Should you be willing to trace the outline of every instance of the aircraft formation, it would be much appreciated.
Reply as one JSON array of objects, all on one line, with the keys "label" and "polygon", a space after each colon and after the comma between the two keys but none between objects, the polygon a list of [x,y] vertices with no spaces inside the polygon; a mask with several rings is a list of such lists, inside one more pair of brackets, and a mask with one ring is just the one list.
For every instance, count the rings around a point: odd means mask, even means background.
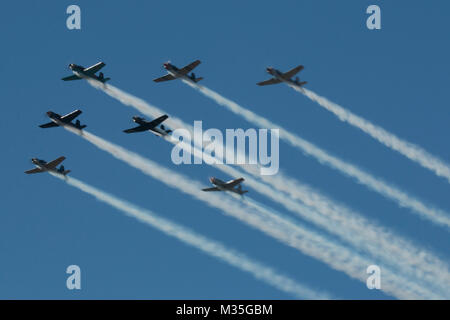
[{"label": "aircraft formation", "polygon": [[[201,62],[199,59],[181,68],[179,68],[169,62],[164,63],[163,67],[167,70],[167,74],[161,77],[155,78],[153,81],[158,83],[178,79],[190,81],[197,83],[203,79],[203,77],[198,77],[192,72]],[[168,115],[163,115],[153,120],[148,121],[141,117],[135,115],[132,119],[138,126],[128,129],[122,131],[128,134],[132,133],[148,131],[160,137],[165,137],[173,131],[167,128],[162,124],[168,117]],[[69,68],[74,74],[61,79],[64,81],[69,81],[85,79],[92,79],[100,82],[104,84],[112,78],[105,77],[100,71],[106,64],[103,62],[99,62],[87,68],[74,64],[69,64]],[[286,72],[282,72],[272,67],[265,68],[272,78],[258,83],[256,85],[263,86],[282,83],[299,87],[303,86],[308,82],[304,81],[300,81],[299,77],[292,79],[295,75],[305,68],[300,65]],[[73,121],[83,112],[77,109],[67,114],[62,116],[52,111],[46,113],[51,122],[39,125],[40,128],[50,128],[54,127],[65,126],[82,131],[87,125],[81,125],[80,120]],[[30,159],[36,168],[25,171],[26,174],[30,174],[46,172],[50,172],[66,176],[71,170],[66,170],[62,164],[58,169],[58,167],[66,158],[63,156],[49,162],[36,158]],[[213,187],[201,189],[205,192],[224,191],[244,195],[249,190],[242,190],[241,183],[245,180],[242,177],[225,182],[215,177],[211,177],[210,181]]]}]

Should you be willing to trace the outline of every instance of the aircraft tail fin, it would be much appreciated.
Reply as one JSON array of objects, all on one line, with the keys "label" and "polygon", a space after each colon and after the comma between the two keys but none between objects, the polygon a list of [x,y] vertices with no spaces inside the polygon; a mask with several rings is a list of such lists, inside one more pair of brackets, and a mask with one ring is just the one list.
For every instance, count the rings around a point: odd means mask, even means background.
[{"label": "aircraft tail fin", "polygon": [[104,83],[105,83],[110,80],[112,79],[110,78],[105,78],[101,81]]},{"label": "aircraft tail fin", "polygon": [[75,123],[75,127],[80,130],[86,127],[88,126],[86,125],[81,125],[81,123],[78,119]]},{"label": "aircraft tail fin", "polygon": [[297,85],[302,86],[308,83],[307,81],[302,81],[304,82],[301,82]]},{"label": "aircraft tail fin", "polygon": [[165,131],[166,134],[168,134],[172,132],[172,130],[168,129],[166,129],[164,125],[162,125],[160,126],[163,131]]},{"label": "aircraft tail fin", "polygon": [[200,78],[195,78],[193,81],[196,83],[204,79],[203,77],[198,77]]},{"label": "aircraft tail fin", "polygon": [[72,171],[70,170],[66,170],[60,173],[65,176],[66,175]]}]

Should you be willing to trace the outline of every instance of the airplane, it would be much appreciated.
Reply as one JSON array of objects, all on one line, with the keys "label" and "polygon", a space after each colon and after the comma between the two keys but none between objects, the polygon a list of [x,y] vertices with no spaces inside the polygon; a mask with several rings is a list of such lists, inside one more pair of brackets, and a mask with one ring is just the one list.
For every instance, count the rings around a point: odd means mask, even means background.
[{"label": "airplane", "polygon": [[63,116],[62,116],[58,114],[51,111],[49,111],[46,113],[48,117],[53,121],[50,122],[45,124],[39,125],[39,127],[44,128],[58,127],[61,124],[71,126],[75,128],[80,130],[86,127],[86,125],[81,125],[79,119],[78,121],[77,119],[75,123],[70,122],[73,120],[81,114],[83,112],[80,110],[75,110]]},{"label": "airplane", "polygon": [[236,193],[240,195],[242,195],[248,192],[248,190],[242,190],[242,188],[241,184],[244,180],[244,178],[240,178],[232,180],[225,182],[217,178],[211,176],[210,181],[214,186],[214,187],[202,189],[202,191],[207,191],[205,192],[214,191],[228,191]]},{"label": "airplane", "polygon": [[276,84],[283,82],[300,87],[308,83],[306,81],[300,82],[299,76],[294,79],[290,79],[299,72],[304,69],[304,66],[300,65],[296,67],[284,73],[274,68],[270,67],[266,68],[266,71],[274,77],[271,79],[257,83],[257,85],[262,86]]},{"label": "airplane", "polygon": [[105,63],[101,62],[98,63],[86,68],[85,67],[74,64],[69,64],[69,68],[73,71],[74,75],[62,78],[62,80],[67,81],[78,80],[83,79],[83,76],[86,77],[94,79],[103,83],[107,82],[111,78],[105,78],[103,73],[101,71],[98,76],[95,73],[97,72],[105,66]]},{"label": "airplane", "polygon": [[[168,117],[167,115],[163,115],[151,121],[147,121],[141,117],[135,116],[132,118],[134,122],[139,124],[139,126],[125,130],[123,131],[126,133],[131,133],[147,131],[151,131],[155,134],[162,137],[167,135],[173,131],[169,130],[164,127],[161,123],[167,119]],[[160,127],[157,126],[160,125]]]},{"label": "airplane", "polygon": [[31,159],[32,163],[37,167],[35,168],[24,172],[27,174],[31,174],[44,172],[48,171],[53,172],[59,174],[66,175],[71,171],[69,170],[65,170],[64,166],[62,164],[58,169],[57,167],[60,163],[66,159],[64,156],[62,156],[50,162],[36,158]]},{"label": "airplane", "polygon": [[169,62],[164,63],[163,65],[166,70],[167,70],[168,74],[162,77],[154,79],[153,81],[158,82],[160,82],[172,80],[181,78],[182,79],[190,80],[196,83],[203,79],[202,77],[198,77],[197,79],[196,75],[192,72],[190,76],[188,73],[190,72],[195,68],[201,63],[200,60],[196,60],[190,64],[180,69],[173,65]]}]

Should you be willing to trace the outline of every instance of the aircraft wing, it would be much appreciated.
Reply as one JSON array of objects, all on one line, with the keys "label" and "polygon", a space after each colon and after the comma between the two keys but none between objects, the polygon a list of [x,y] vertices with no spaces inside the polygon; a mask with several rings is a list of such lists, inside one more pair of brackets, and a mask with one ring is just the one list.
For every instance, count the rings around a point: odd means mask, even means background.
[{"label": "aircraft wing", "polygon": [[61,117],[61,121],[62,120],[65,122],[70,122],[80,115],[83,112],[80,110],[76,110],[68,114]]},{"label": "aircraft wing", "polygon": [[158,78],[157,78],[152,81],[156,82],[160,82],[172,80],[176,79],[173,75],[169,74],[166,75],[162,77]]},{"label": "aircraft wing", "polygon": [[59,125],[52,121],[53,122],[51,122],[44,124],[38,126],[41,128],[45,128],[58,127]]},{"label": "aircraft wing", "polygon": [[197,60],[179,70],[180,73],[184,75],[186,75],[199,65],[201,63],[200,60]]},{"label": "aircraft wing", "polygon": [[292,78],[295,75],[299,72],[304,69],[304,66],[302,65],[300,65],[290,70],[285,73],[283,73],[283,77],[287,78],[288,79]]},{"label": "aircraft wing", "polygon": [[167,119],[168,117],[168,115],[164,115],[159,117],[158,118],[153,120],[147,124],[145,125],[149,127],[150,128],[148,129],[153,128],[157,126]]},{"label": "aircraft wing", "polygon": [[123,131],[123,132],[128,133],[142,132],[143,131],[149,130],[150,129],[146,126],[141,125],[133,128],[132,128],[124,130]]},{"label": "aircraft wing", "polygon": [[83,71],[86,73],[91,74],[91,75],[96,73],[97,72],[105,66],[105,63],[101,62],[100,62],[96,64],[84,69]]},{"label": "aircraft wing", "polygon": [[262,86],[276,84],[280,83],[281,81],[275,78],[273,78],[271,79],[257,83],[257,85]]},{"label": "aircraft wing", "polygon": [[69,81],[75,80],[79,80],[83,79],[81,78],[76,75],[72,75],[67,77],[62,78],[63,81]]},{"label": "aircraft wing", "polygon": [[237,178],[239,179],[231,180],[229,181],[224,184],[228,187],[232,187],[232,188],[238,185],[244,181],[244,178]]},{"label": "aircraft wing", "polygon": [[27,174],[31,174],[43,172],[45,170],[43,170],[39,168],[35,168],[27,171],[24,172]]},{"label": "aircraft wing", "polygon": [[205,188],[201,190],[203,191],[207,191],[205,192],[214,191],[222,191],[218,188],[216,187],[213,187],[209,188]]},{"label": "aircraft wing", "polygon": [[66,159],[64,156],[62,156],[54,160],[47,163],[46,166],[49,169],[54,169],[62,162]]}]

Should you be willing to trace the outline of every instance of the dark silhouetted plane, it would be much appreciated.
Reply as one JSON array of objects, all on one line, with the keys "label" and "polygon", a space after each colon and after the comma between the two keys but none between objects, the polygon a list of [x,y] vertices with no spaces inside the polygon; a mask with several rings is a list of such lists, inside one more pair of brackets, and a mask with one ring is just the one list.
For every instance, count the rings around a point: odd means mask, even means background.
[{"label": "dark silhouetted plane", "polygon": [[168,74],[162,77],[154,79],[153,81],[158,82],[160,82],[178,79],[180,78],[192,81],[196,83],[203,79],[202,77],[196,77],[194,73],[191,73],[191,75],[187,75],[202,62],[199,61],[201,60],[196,60],[190,64],[180,69],[173,65],[169,62],[167,62],[163,64],[164,68],[168,71]]},{"label": "dark silhouetted plane", "polygon": [[266,71],[274,77],[271,79],[257,83],[257,85],[262,86],[276,84],[283,82],[288,83],[286,84],[294,85],[298,87],[301,87],[307,83],[306,81],[302,82],[300,82],[300,80],[297,76],[295,80],[291,79],[291,78],[299,72],[304,69],[304,66],[300,65],[284,73],[274,68],[270,67],[266,68]]},{"label": "dark silhouetted plane", "polygon": [[68,174],[71,170],[65,170],[64,166],[62,164],[58,169],[57,166],[66,159],[64,156],[62,156],[50,162],[36,158],[31,159],[32,163],[37,167],[35,168],[24,172],[27,174],[31,174],[45,172],[50,171],[55,173],[64,175]]},{"label": "dark silhouetted plane", "polygon": [[135,116],[132,118],[134,122],[139,124],[139,126],[125,130],[123,131],[126,133],[133,133],[137,132],[150,131],[155,134],[159,136],[164,136],[168,135],[172,131],[165,128],[161,123],[167,119],[168,117],[167,115],[163,115],[151,121],[147,121],[141,117]]},{"label": "dark silhouetted plane", "polygon": [[83,112],[80,110],[75,110],[70,113],[63,116],[60,115],[51,111],[46,112],[47,115],[52,121],[48,123],[40,125],[39,127],[44,128],[58,127],[60,124],[70,126],[80,130],[86,127],[86,125],[81,125],[80,121],[78,120],[74,123],[71,122]]},{"label": "dark silhouetted plane", "polygon": [[91,78],[101,82],[104,83],[109,80],[111,79],[109,78],[105,78],[103,73],[101,71],[98,76],[95,73],[97,72],[105,66],[105,63],[101,62],[100,62],[87,68],[74,64],[69,64],[69,68],[71,69],[74,74],[74,75],[62,78],[62,80],[67,81],[78,80],[83,79],[83,77]]},{"label": "dark silhouetted plane", "polygon": [[240,178],[232,180],[225,182],[217,178],[211,176],[210,181],[214,186],[214,187],[202,189],[202,191],[210,192],[211,191],[228,191],[236,193],[240,195],[242,195],[248,192],[247,190],[242,190],[242,188],[241,184],[244,180],[244,178]]}]

